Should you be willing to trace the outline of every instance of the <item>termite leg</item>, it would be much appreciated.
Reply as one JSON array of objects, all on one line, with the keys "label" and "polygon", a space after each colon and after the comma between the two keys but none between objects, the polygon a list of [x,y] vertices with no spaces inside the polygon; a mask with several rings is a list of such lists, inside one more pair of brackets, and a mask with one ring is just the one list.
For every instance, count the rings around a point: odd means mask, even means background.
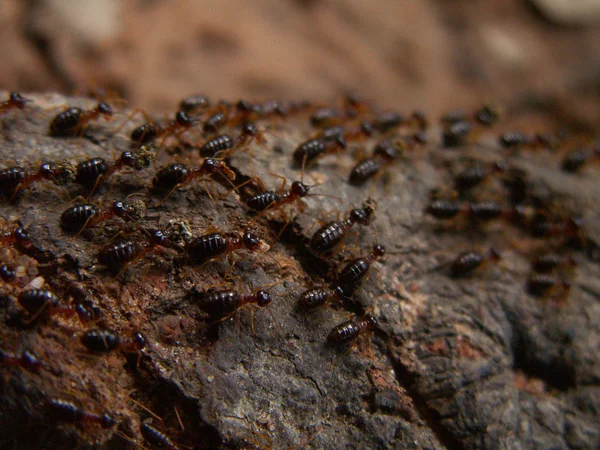
[{"label": "termite leg", "polygon": [[159,207],[172,195],[174,191],[181,187],[183,183],[178,183],[180,184],[177,184],[168,192],[166,196],[162,198],[158,204],[155,206]]},{"label": "termite leg", "polygon": [[236,186],[232,189],[220,197],[218,198],[221,199],[226,198],[230,194],[235,191],[238,190],[244,186],[253,182],[256,181],[259,186],[259,187],[263,192],[267,191],[262,181],[258,176],[254,176],[245,181],[239,185]]},{"label": "termite leg", "polygon": [[25,325],[29,325],[35,321],[44,311],[48,306],[48,303],[46,303],[28,319],[27,320],[23,320],[23,322]]},{"label": "termite leg", "polygon": [[121,125],[111,134],[115,135],[119,133],[137,114],[142,114],[147,123],[154,122],[150,117],[149,117],[145,111],[140,108],[135,108],[128,114],[127,118],[122,125]]},{"label": "termite leg", "polygon": [[[207,179],[202,179],[202,184],[211,201],[215,204],[216,204],[216,202],[207,184]],[[219,199],[221,199],[220,197]]]},{"label": "termite leg", "polygon": [[[71,238],[74,239],[82,233],[87,227],[91,220],[92,220],[93,216],[90,216],[86,221],[82,227],[81,226],[80,230]],[[111,239],[112,241],[112,238]]]},{"label": "termite leg", "polygon": [[233,257],[234,256],[228,256],[228,259],[230,259],[230,265],[228,269],[223,276],[225,279],[229,279],[231,273],[235,267],[236,261]]},{"label": "termite leg", "polygon": [[86,200],[88,200],[92,197],[99,185],[101,181],[104,177],[104,173],[103,175],[98,176],[94,185],[89,194],[86,198]]},{"label": "termite leg", "polygon": [[281,208],[281,212],[283,215],[286,223],[285,224],[281,229],[277,235],[275,239],[277,241],[291,222],[290,218],[289,217],[286,212],[282,209]]},{"label": "termite leg", "polygon": [[276,174],[272,172],[267,172],[271,175],[282,180],[282,183],[277,192],[280,193],[284,192],[287,181],[288,180],[284,177],[280,175]]}]

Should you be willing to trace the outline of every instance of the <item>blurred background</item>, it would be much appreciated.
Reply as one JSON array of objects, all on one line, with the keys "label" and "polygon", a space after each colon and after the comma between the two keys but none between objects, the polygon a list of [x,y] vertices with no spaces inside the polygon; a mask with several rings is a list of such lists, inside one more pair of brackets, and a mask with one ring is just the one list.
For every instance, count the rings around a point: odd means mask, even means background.
[{"label": "blurred background", "polygon": [[21,91],[52,90],[70,94],[86,88],[104,87],[117,91],[134,105],[155,113],[174,109],[180,97],[197,92],[216,98],[262,100],[271,98],[331,101],[345,92],[354,92],[383,106],[403,111],[419,108],[432,115],[457,107],[469,108],[489,99],[514,108],[542,104],[582,120],[599,117],[600,73],[600,0],[591,0],[211,0],[4,0],[0,1],[0,87]]}]

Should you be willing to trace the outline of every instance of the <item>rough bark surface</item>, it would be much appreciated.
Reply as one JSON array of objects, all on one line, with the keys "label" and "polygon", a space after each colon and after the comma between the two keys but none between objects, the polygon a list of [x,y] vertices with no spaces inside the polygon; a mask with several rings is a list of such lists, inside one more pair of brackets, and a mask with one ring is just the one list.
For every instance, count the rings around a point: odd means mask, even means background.
[{"label": "rough bark surface", "polygon": [[[360,188],[347,182],[356,151],[372,149],[374,142],[352,144],[346,152],[326,156],[304,173],[304,182],[319,185],[312,191],[337,197],[308,196],[304,213],[294,205],[283,208],[294,221],[278,240],[274,239],[285,221],[280,211],[271,211],[254,222],[255,230],[272,245],[268,253],[258,255],[238,254],[232,274],[236,287],[246,293],[272,283],[273,304],[253,313],[246,307],[227,320],[208,326],[188,292],[222,283],[228,262],[214,262],[195,270],[173,249],[136,261],[116,278],[97,264],[97,252],[124,225],[118,221],[85,230],[75,237],[63,233],[58,218],[79,191],[41,182],[0,208],[6,231],[19,219],[30,231],[33,247],[19,252],[13,245],[2,248],[2,262],[24,268],[26,274],[18,283],[2,283],[2,350],[17,353],[30,350],[45,364],[39,374],[9,365],[0,366],[0,446],[6,448],[121,448],[125,445],[152,446],[141,437],[140,423],[150,423],[182,448],[336,448],[525,449],[600,448],[600,286],[598,263],[591,252],[575,252],[578,264],[573,285],[563,305],[529,296],[523,287],[529,268],[525,249],[537,243],[516,227],[501,221],[482,226],[441,226],[424,214],[432,188],[452,183],[451,175],[468,155],[489,161],[506,157],[492,138],[508,126],[501,125],[478,139],[482,144],[454,150],[440,148],[438,128],[429,129],[431,143],[389,166],[381,179]],[[92,101],[40,94],[29,109],[2,115],[1,156],[6,168],[11,158],[30,168],[45,160],[79,161],[96,156],[111,159],[127,148],[131,123],[114,136],[115,123],[92,124],[83,138],[56,139],[48,136],[48,122],[65,104],[92,107]],[[106,202],[142,192],[150,206],[142,227],[163,227],[171,221],[188,221],[195,237],[209,229],[238,230],[252,217],[235,192],[223,199],[211,200],[201,182],[192,182],[163,200],[147,190],[155,170],[174,160],[199,163],[196,149],[161,150],[151,169],[135,173],[125,171],[110,178],[93,197]],[[511,157],[511,164],[526,170],[532,186],[553,198],[557,206],[582,214],[590,242],[600,241],[600,193],[595,166],[574,175],[561,173],[557,154],[525,151]],[[272,125],[265,146],[255,144],[230,159],[241,181],[256,175],[272,190],[282,183],[273,173],[291,181],[301,177],[290,156],[297,145],[313,134],[305,114]],[[384,244],[389,252],[352,299],[308,316],[294,307],[299,294],[308,287],[328,282],[327,273],[350,255],[367,253],[375,242]],[[363,203],[370,196],[379,203],[373,226],[355,227],[343,250],[324,264],[307,253],[305,241],[315,220],[326,220]],[[98,309],[100,321],[92,326],[56,316],[24,323],[14,297],[36,276],[64,300]],[[138,355],[115,351],[107,355],[89,354],[78,338],[90,326],[111,329],[127,337],[139,330],[149,343]],[[466,248],[493,246],[501,248],[503,261],[462,280],[451,280],[444,269],[432,270]],[[371,339],[361,339],[347,354],[326,344],[326,335],[336,325],[371,308],[379,323]],[[91,412],[112,414],[120,424],[106,431],[91,423],[67,424],[50,415],[46,406],[49,398],[64,398]],[[485,198],[504,195],[502,183],[493,179],[474,195]],[[135,227],[126,234],[143,240],[146,236]],[[224,187],[208,182],[211,193],[226,192]]]}]

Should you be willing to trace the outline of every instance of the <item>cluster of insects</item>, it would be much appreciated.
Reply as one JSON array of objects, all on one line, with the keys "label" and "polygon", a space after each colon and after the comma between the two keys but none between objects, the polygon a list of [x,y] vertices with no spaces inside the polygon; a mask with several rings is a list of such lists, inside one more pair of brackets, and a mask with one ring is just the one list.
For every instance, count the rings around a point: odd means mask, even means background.
[{"label": "cluster of insects", "polygon": [[[45,160],[36,165],[10,165],[0,170],[0,197],[9,208],[28,203],[49,186],[65,204],[57,221],[61,236],[76,247],[86,241],[95,249],[89,265],[75,271],[83,281],[92,272],[109,283],[124,284],[139,261],[147,262],[142,280],[160,257],[172,261],[168,276],[194,284],[185,297],[198,311],[202,327],[217,327],[244,308],[252,309],[252,329],[255,334],[254,310],[282,302],[270,289],[286,281],[283,276],[261,286],[243,287],[234,283],[235,258],[262,260],[271,256],[271,249],[290,240],[299,243],[310,265],[328,270],[313,270],[314,279],[298,290],[294,305],[303,318],[326,308],[353,312],[355,317],[332,327],[323,340],[329,346],[351,350],[360,338],[379,332],[376,299],[368,309],[355,299],[363,294],[373,265],[384,260],[387,250],[377,237],[376,215],[380,205],[371,196],[381,176],[393,176],[405,161],[419,158],[432,144],[431,124],[423,112],[416,111],[407,116],[374,108],[369,103],[349,95],[334,107],[304,102],[211,102],[207,96],[194,95],[179,101],[178,111],[163,121],[155,121],[137,109],[108,133],[106,129],[121,116],[109,103],[100,102],[89,109],[71,106],[49,119],[46,132],[50,138],[70,140],[92,139],[98,126],[111,137],[125,142],[127,150],[79,160]],[[585,229],[580,217],[532,194],[526,173],[510,162],[514,152],[559,148],[561,137],[507,131],[496,137],[507,158],[494,161],[471,159],[452,168],[451,187],[437,189],[422,214],[447,228],[483,229],[501,221],[522,230],[539,244],[531,254],[531,273],[526,277],[525,290],[533,296],[566,300],[576,262],[572,254],[586,246]],[[18,270],[13,261],[2,261],[0,274],[15,312],[9,323],[29,329],[53,320],[69,323],[79,331],[74,334],[82,351],[99,357],[103,354],[137,355],[137,362],[152,344],[137,328],[113,330],[104,319],[102,308],[94,308],[47,277],[42,285],[31,284],[27,273]],[[254,159],[254,150],[268,155],[269,138],[289,118],[306,120],[311,129],[308,139],[296,142],[289,154],[289,167],[300,174],[293,181],[274,173],[282,181],[278,189],[269,189],[259,175],[248,177],[236,162],[238,157]],[[320,214],[305,201],[321,195],[342,202],[337,192],[326,193],[303,179],[313,175],[319,165],[334,161],[342,154],[354,154],[354,163],[344,175],[348,188],[359,189],[369,186],[360,205],[339,205],[337,220],[315,221],[316,230],[299,227],[296,213],[315,218]],[[444,151],[454,152],[475,143],[482,132],[489,134],[502,115],[500,109],[486,104],[472,113],[456,111],[442,117],[439,141]],[[192,210],[199,195],[208,197],[216,212],[228,196],[243,212],[226,227],[200,227],[181,221],[161,225],[163,217],[172,217],[172,197],[188,191]],[[46,409],[58,422],[113,430],[119,428],[119,415],[86,406],[73,398],[53,397],[46,400]],[[503,249],[491,244],[487,249],[468,249],[441,265],[451,278],[469,277],[484,266],[501,261]],[[0,241],[10,254],[35,255],[36,226],[6,220]],[[28,349],[0,349],[0,364],[36,373],[44,369],[46,363]],[[594,145],[567,152],[560,163],[564,172],[578,172],[600,160],[600,149]],[[179,448],[164,432],[141,420],[139,434],[149,446]],[[199,287],[195,275],[211,267],[211,275],[224,259],[233,262],[212,288]],[[0,116],[35,107],[35,102],[13,92],[0,106]],[[500,196],[478,195],[489,185],[499,186]],[[120,187],[121,197],[106,198],[114,185]],[[138,113],[144,116],[143,124],[129,125]],[[370,244],[362,245],[364,235],[371,236]],[[202,195],[192,185],[203,183]]]},{"label": "cluster of insects", "polygon": [[[499,134],[498,143],[501,151],[511,151],[504,154],[504,158],[494,161],[485,161],[469,157],[452,172],[452,188],[442,187],[434,190],[429,203],[425,209],[425,214],[432,217],[438,223],[454,229],[458,226],[468,231],[475,229],[485,229],[488,224],[502,221],[519,229],[528,237],[527,253],[530,260],[531,272],[525,277],[524,290],[533,297],[555,300],[558,305],[564,304],[572,283],[576,261],[573,256],[573,251],[584,250],[588,247],[589,240],[581,217],[567,207],[534,192],[524,170],[510,163],[515,152],[545,150],[552,153],[556,152],[564,138],[538,133],[528,135],[520,132],[512,131]],[[490,263],[498,263],[501,259],[501,250],[493,246],[489,250],[471,249],[462,253],[438,267],[449,268],[449,275],[454,278],[470,276],[477,269]],[[463,114],[451,115],[445,118],[445,133],[450,133],[454,124],[465,122],[464,129],[470,129],[473,121],[480,126],[488,126],[499,118],[484,107],[470,116]],[[566,153],[561,164],[562,170],[572,173],[582,169],[583,165],[594,161],[596,149],[580,149]],[[451,138],[446,147],[455,147]],[[495,183],[495,188],[487,188],[488,183]],[[469,139],[469,131],[461,139]],[[487,119],[481,124],[481,114]]]}]

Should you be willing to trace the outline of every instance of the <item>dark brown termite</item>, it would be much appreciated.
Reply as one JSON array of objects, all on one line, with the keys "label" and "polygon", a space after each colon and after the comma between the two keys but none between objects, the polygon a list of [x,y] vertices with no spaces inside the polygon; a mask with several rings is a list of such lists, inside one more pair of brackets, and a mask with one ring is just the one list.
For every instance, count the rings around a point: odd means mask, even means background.
[{"label": "dark brown termite", "polygon": [[119,349],[127,353],[134,353],[139,351],[145,347],[146,341],[144,337],[139,333],[135,333],[134,337],[130,338],[124,338],[113,332],[108,330],[92,329],[85,332],[80,339],[82,344],[89,350],[93,352],[106,353]]},{"label": "dark brown termite", "polygon": [[108,414],[98,414],[87,411],[77,406],[72,402],[64,399],[52,398],[47,403],[48,410],[54,420],[71,423],[86,425],[93,424],[97,424],[106,429],[114,427],[118,422]]},{"label": "dark brown termite", "polygon": [[159,138],[164,138],[170,135],[178,136],[182,133],[192,128],[198,121],[198,119],[190,117],[185,111],[178,111],[175,115],[174,119],[161,124],[156,122],[150,121],[141,125],[132,131],[131,136],[131,141],[137,145],[149,143]]},{"label": "dark brown termite", "polygon": [[455,199],[435,199],[426,207],[426,212],[436,218],[441,220],[454,218],[460,215],[468,218],[477,219],[481,221],[488,221],[501,218],[513,219],[517,213],[513,207],[508,207],[494,201],[463,202]]},{"label": "dark brown termite", "polygon": [[7,366],[16,366],[20,367],[25,370],[33,372],[39,372],[43,365],[41,361],[32,353],[28,351],[25,351],[20,355],[8,353],[0,349],[0,364]]},{"label": "dark brown termite", "polygon": [[491,164],[476,163],[466,168],[454,177],[455,190],[462,191],[468,190],[480,184],[489,177],[494,174],[504,172],[506,169],[506,163],[502,161],[499,161]]},{"label": "dark brown termite", "polygon": [[509,150],[513,150],[530,149],[535,150],[545,148],[553,149],[557,144],[557,140],[548,135],[537,133],[529,135],[516,131],[509,131],[499,136],[498,142],[502,148]]},{"label": "dark brown termite", "polygon": [[109,104],[102,102],[95,107],[89,110],[84,110],[77,107],[71,107],[55,116],[50,125],[50,136],[60,137],[82,136],[90,122],[100,117],[104,117],[107,120],[111,120],[113,116],[113,110]]},{"label": "dark brown termite", "polygon": [[[193,288],[191,293],[191,297],[201,310],[209,316],[209,320],[220,322],[229,318],[240,308],[253,305],[262,309],[272,303],[272,295],[263,287],[251,293],[245,294],[234,289],[212,290],[201,292]],[[251,315],[252,332],[255,333],[254,322],[254,308],[251,308]]]},{"label": "dark brown termite", "polygon": [[200,155],[204,157],[228,157],[234,150],[242,148],[250,144],[251,141],[255,140],[260,144],[264,144],[266,140],[262,131],[261,131],[252,123],[247,123],[243,125],[240,135],[234,138],[228,135],[219,135],[205,142],[200,149]]},{"label": "dark brown termite", "polygon": [[499,251],[492,247],[486,254],[478,251],[467,251],[462,253],[450,263],[450,274],[452,278],[459,278],[467,276],[473,273],[476,269],[481,268],[487,263],[494,262],[498,262],[501,258]]},{"label": "dark brown termite", "polygon": [[167,436],[150,425],[146,423],[142,423],[140,427],[140,431],[144,439],[150,444],[157,447],[164,448],[168,450],[179,450],[176,446]]},{"label": "dark brown termite", "polygon": [[100,157],[90,159],[83,161],[76,166],[74,182],[90,189],[93,193],[100,182],[105,180],[115,173],[127,167],[137,171],[148,168],[154,159],[156,155],[154,147],[149,145],[143,146],[134,151],[124,151],[116,160],[112,162]]},{"label": "dark brown termite", "polygon": [[358,186],[362,185],[372,178],[380,174],[383,168],[392,164],[407,147],[402,141],[393,142],[389,140],[381,140],[374,148],[371,156],[360,160],[352,169],[350,173],[349,180],[350,184]]},{"label": "dark brown termite", "polygon": [[0,102],[0,114],[3,114],[12,109],[17,109],[22,110],[30,103],[34,101],[23,97],[20,93],[16,92],[11,92],[8,99],[6,101]]},{"label": "dark brown termite", "polygon": [[[277,176],[283,180],[280,188],[276,191],[266,189],[262,181],[257,177],[253,177],[236,187],[236,190],[254,181],[258,183],[261,193],[249,196],[244,199],[245,204],[251,209],[260,213],[257,218],[268,211],[273,210],[280,210],[285,205],[297,202],[299,206],[299,210],[303,212],[305,208],[305,204],[303,203],[302,199],[309,196],[324,196],[341,200],[337,197],[326,194],[311,194],[310,191],[316,185],[308,185],[301,181],[293,181],[289,190],[284,189],[287,181],[284,177]],[[284,214],[286,221],[286,226],[290,222],[288,217]]]},{"label": "dark brown termite", "polygon": [[536,255],[531,261],[531,267],[533,271],[540,273],[548,273],[560,268],[571,269],[577,265],[576,261],[571,256],[553,251],[548,251]]},{"label": "dark brown termite", "polygon": [[19,166],[10,167],[0,170],[0,195],[11,202],[20,191],[29,187],[35,183],[44,180],[53,181],[60,184],[63,177],[64,167],[61,163],[43,162],[38,170],[29,170]]},{"label": "dark brown termite", "polygon": [[65,304],[61,302],[57,295],[50,291],[43,289],[29,289],[21,292],[17,297],[17,303],[28,313],[30,317],[27,322],[32,322],[42,315],[49,316],[59,315],[68,318],[77,315],[82,323],[88,322],[90,318],[89,312],[81,306],[75,306],[71,304]]},{"label": "dark brown termite", "polygon": [[95,226],[114,217],[118,217],[127,222],[132,221],[136,221],[144,217],[146,208],[145,203],[140,200],[131,202],[127,201],[115,201],[107,208],[91,203],[80,204],[67,209],[61,214],[60,223],[63,230],[73,233],[80,233],[83,229]]},{"label": "dark brown termite", "polygon": [[186,248],[189,259],[195,263],[205,264],[210,261],[223,258],[238,250],[245,249],[253,253],[262,253],[269,250],[269,245],[257,235],[250,231],[237,232],[232,233],[212,232],[194,239],[188,244]]},{"label": "dark brown termite", "polygon": [[404,128],[411,128],[423,131],[428,127],[428,121],[425,115],[422,111],[415,111],[408,117],[402,115],[396,112],[391,111],[377,115],[371,123],[373,128],[381,133],[385,133],[401,127]]},{"label": "dark brown termite", "polygon": [[368,254],[352,260],[347,264],[338,272],[336,281],[339,286],[343,287],[344,291],[348,294],[352,293],[362,282],[367,274],[371,266],[374,262],[379,260],[386,254],[386,250],[384,246],[380,244],[373,245],[372,251]]},{"label": "dark brown termite", "polygon": [[578,171],[585,165],[595,161],[600,161],[600,145],[593,149],[585,148],[581,148],[573,151],[568,154],[563,160],[561,166],[563,170],[567,172],[574,173]]},{"label": "dark brown termite", "polygon": [[203,124],[203,131],[206,133],[215,133],[219,131],[227,122],[227,115],[221,112],[217,112],[209,117]]},{"label": "dark brown termite", "polygon": [[17,275],[14,268],[13,267],[6,264],[3,264],[0,268],[0,279],[1,277],[4,282],[12,282],[17,279]]},{"label": "dark brown termite", "polygon": [[345,345],[356,342],[356,341],[364,332],[373,330],[377,325],[377,320],[372,314],[368,313],[358,320],[349,320],[338,325],[332,329],[327,338],[327,342],[331,345],[336,346]]},{"label": "dark brown termite", "polygon": [[203,111],[210,107],[210,100],[206,96],[198,94],[194,94],[196,95],[191,95],[181,100],[179,104],[179,110],[187,114],[192,114],[196,113],[200,110]]},{"label": "dark brown termite", "polygon": [[346,295],[343,286],[335,285],[330,288],[321,286],[312,288],[305,291],[298,297],[297,305],[300,310],[307,311],[316,309],[324,306],[342,298]]},{"label": "dark brown termite", "polygon": [[365,226],[371,223],[375,213],[376,203],[369,199],[361,208],[355,208],[350,211],[345,219],[340,221],[331,221],[325,224],[316,231],[310,239],[309,248],[312,252],[321,253],[331,250],[341,243],[346,235],[355,224],[359,224]]},{"label": "dark brown termite", "polygon": [[316,186],[303,184],[303,181],[293,181],[289,190],[285,190],[287,179],[277,176],[283,180],[280,188],[276,191],[266,189],[260,178],[256,177],[251,178],[235,188],[237,190],[254,181],[260,186],[261,193],[248,196],[243,201],[249,208],[259,213],[250,224],[257,220],[269,211],[280,210],[285,220],[285,224],[281,229],[276,239],[283,233],[291,221],[282,207],[287,204],[297,203],[299,211],[303,212],[306,207],[302,199],[311,196],[321,196],[334,198],[341,201],[338,197],[326,194],[312,194],[308,192]]},{"label": "dark brown termite", "polygon": [[563,279],[552,274],[546,273],[532,273],[527,280],[526,285],[526,289],[529,294],[536,297],[545,298],[563,297],[567,295],[571,287],[571,283],[569,280]]},{"label": "dark brown termite", "polygon": [[17,228],[12,231],[5,231],[0,234],[0,246],[15,245],[21,248],[27,248],[31,246],[31,243],[29,233],[23,226],[24,225],[19,224]]},{"label": "dark brown termite", "polygon": [[529,232],[535,237],[562,237],[566,239],[585,239],[583,219],[579,216],[575,215],[569,215],[565,217],[553,217],[543,211],[537,211],[529,221]]},{"label": "dark brown termite", "polygon": [[[230,182],[234,181],[236,177],[235,172],[232,171],[224,161],[212,158],[206,158],[199,167],[190,167],[186,165],[178,163],[172,164],[161,169],[153,176],[152,184],[154,188],[163,191],[169,191],[165,198],[168,198],[173,191],[181,186],[191,182],[193,180],[204,176],[209,177],[220,175]],[[212,195],[207,191],[212,199]]]},{"label": "dark brown termite", "polygon": [[120,273],[129,264],[147,255],[158,252],[171,245],[169,237],[162,230],[153,230],[148,238],[141,240],[125,240],[119,243],[106,246],[98,254],[98,263],[105,266],[111,271]]},{"label": "dark brown termite", "polygon": [[196,303],[200,308],[204,312],[214,319],[217,319],[229,316],[241,307],[248,304],[255,304],[261,308],[270,304],[272,300],[271,296],[265,289],[260,289],[255,292],[247,294],[243,294],[233,289],[219,290],[211,290],[204,292],[199,292],[194,288],[191,294]]},{"label": "dark brown termite", "polygon": [[442,143],[444,147],[451,148],[459,147],[466,144],[471,136],[474,129],[483,127],[487,128],[492,126],[500,119],[500,111],[494,104],[485,104],[471,115],[464,114],[460,112],[456,114],[447,115],[442,120],[444,127],[442,133]]},{"label": "dark brown termite", "polygon": [[309,167],[321,156],[326,153],[334,153],[346,148],[346,142],[343,137],[337,137],[331,140],[326,140],[322,138],[309,140],[299,145],[294,152],[293,157],[295,164],[299,167]]}]

